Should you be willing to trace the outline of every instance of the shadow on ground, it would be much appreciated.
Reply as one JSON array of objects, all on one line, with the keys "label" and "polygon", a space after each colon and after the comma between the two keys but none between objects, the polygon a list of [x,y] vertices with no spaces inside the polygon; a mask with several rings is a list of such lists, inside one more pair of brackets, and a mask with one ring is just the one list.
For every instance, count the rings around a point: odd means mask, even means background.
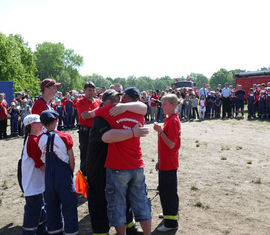
[{"label": "shadow on ground", "polygon": [[5,226],[1,228],[0,229],[0,235],[20,235],[22,232],[21,226],[13,226],[13,223],[9,223],[11,224],[8,224]]},{"label": "shadow on ground", "polygon": [[155,229],[151,234],[152,235],[165,235],[163,234],[170,235],[175,235],[177,233],[177,229],[166,232],[158,232],[157,229],[159,227],[162,225],[163,225],[163,220]]}]

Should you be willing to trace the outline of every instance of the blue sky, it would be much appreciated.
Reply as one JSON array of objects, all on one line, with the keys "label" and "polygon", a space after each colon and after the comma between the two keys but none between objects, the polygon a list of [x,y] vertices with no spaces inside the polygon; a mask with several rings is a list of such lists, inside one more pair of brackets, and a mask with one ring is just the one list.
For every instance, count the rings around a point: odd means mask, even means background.
[{"label": "blue sky", "polygon": [[117,77],[126,77],[130,75],[139,76],[145,75],[153,78],[168,75],[172,77],[185,76],[192,72],[202,73],[209,77],[220,68],[256,70],[264,66],[270,66],[269,56],[270,52],[269,41],[270,43],[269,18],[270,1],[264,0],[253,1],[249,0],[155,0],[78,0],[74,1],[68,0],[0,0],[0,32],[7,34],[21,34],[34,51],[36,44],[46,41],[55,42],[62,42],[67,48],[71,48],[84,57],[84,64],[80,70],[81,75],[96,73],[104,76]]}]

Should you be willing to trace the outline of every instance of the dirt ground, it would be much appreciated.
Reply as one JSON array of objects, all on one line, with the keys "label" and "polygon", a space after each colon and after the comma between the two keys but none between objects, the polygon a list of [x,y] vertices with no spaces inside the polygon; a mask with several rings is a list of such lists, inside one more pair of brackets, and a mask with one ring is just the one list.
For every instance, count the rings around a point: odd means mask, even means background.
[{"label": "dirt ground", "polygon": [[[270,151],[269,147],[270,141],[270,122],[239,120],[210,120],[212,121],[182,123],[182,144],[180,154],[180,165],[178,173],[178,190],[180,202],[179,211],[179,229],[171,234],[262,234],[270,234]],[[17,183],[16,176],[17,160],[20,156],[23,138],[0,140],[0,234],[20,234],[23,217],[24,199]],[[150,123],[150,134],[141,140],[145,166],[146,180],[149,191],[149,197],[153,198],[156,192],[150,189],[157,189],[157,173],[154,168],[157,157],[157,137]],[[87,201],[80,197],[78,205],[80,234],[91,234],[91,226],[89,221]],[[152,228],[153,232],[162,221],[157,217],[161,211],[159,197],[152,199],[152,213],[153,219]],[[78,169],[79,163],[78,135],[76,130],[69,131],[75,141],[76,169]],[[111,228],[110,233],[114,234],[115,230]]]}]

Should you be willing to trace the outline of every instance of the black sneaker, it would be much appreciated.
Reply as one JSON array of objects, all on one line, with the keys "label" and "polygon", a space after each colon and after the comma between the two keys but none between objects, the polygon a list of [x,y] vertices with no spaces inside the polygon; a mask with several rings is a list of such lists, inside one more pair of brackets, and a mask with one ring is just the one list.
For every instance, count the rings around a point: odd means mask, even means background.
[{"label": "black sneaker", "polygon": [[144,234],[142,229],[140,228],[135,224],[135,225],[130,228],[126,228],[126,234],[129,235],[137,235]]}]

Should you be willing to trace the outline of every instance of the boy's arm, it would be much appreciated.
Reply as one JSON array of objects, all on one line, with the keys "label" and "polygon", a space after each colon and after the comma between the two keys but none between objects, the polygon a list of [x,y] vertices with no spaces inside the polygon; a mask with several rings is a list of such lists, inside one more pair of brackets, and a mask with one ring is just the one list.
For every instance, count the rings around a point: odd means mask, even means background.
[{"label": "boy's arm", "polygon": [[129,111],[135,113],[140,114],[144,116],[147,112],[147,105],[142,102],[138,101],[137,102],[121,103],[117,104],[117,105],[110,109],[110,115],[115,116],[116,116],[127,111]]},{"label": "boy's arm", "polygon": [[171,141],[162,129],[161,125],[159,125],[156,121],[154,124],[154,127],[153,127],[155,131],[159,132],[158,133],[161,137],[166,145],[171,149],[173,149],[175,146],[175,142]]},{"label": "boy's arm", "polygon": [[73,172],[74,172],[75,164],[75,159],[72,147],[71,149],[67,151],[67,152],[69,156],[69,161],[70,167],[72,171]]},{"label": "boy's arm", "polygon": [[112,129],[106,132],[102,135],[102,141],[105,143],[111,143],[120,142],[125,140],[130,139],[134,137],[144,137],[149,133],[149,129],[146,127],[140,127],[138,123],[136,126],[131,129]]}]

